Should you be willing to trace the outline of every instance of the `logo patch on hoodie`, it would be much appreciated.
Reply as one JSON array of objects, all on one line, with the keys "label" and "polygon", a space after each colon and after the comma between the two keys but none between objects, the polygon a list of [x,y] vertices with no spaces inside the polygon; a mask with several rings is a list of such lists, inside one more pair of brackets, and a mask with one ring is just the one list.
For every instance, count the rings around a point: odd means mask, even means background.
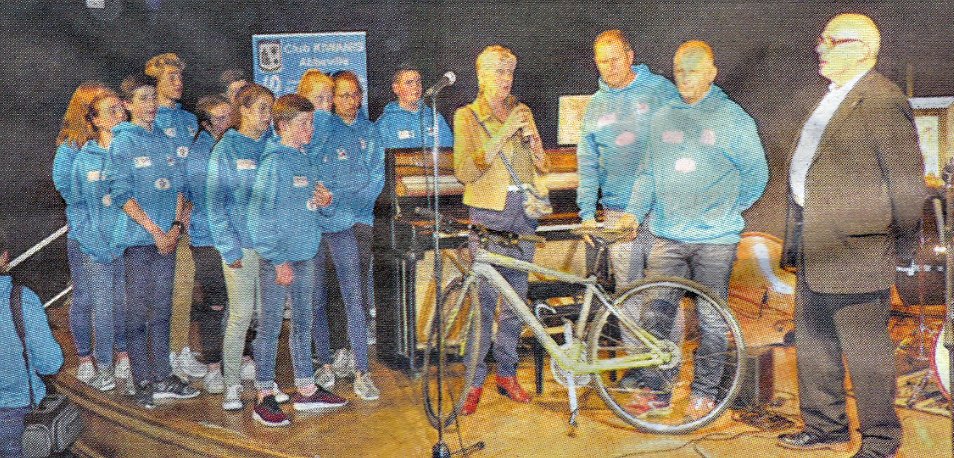
[{"label": "logo patch on hoodie", "polygon": [[344,148],[340,148],[337,150],[338,160],[347,160],[348,156],[347,152]]},{"label": "logo patch on hoodie", "polygon": [[308,178],[305,176],[294,176],[293,179],[293,186],[297,188],[307,187],[308,185]]},{"label": "logo patch on hoodie", "polygon": [[680,158],[675,162],[674,169],[676,172],[683,173],[690,173],[695,171],[697,167],[696,161],[690,158]]},{"label": "logo patch on hoodie", "polygon": [[405,140],[414,138],[414,132],[410,130],[398,130],[397,135],[399,140]]},{"label": "logo patch on hoodie", "polygon": [[716,144],[716,132],[712,129],[704,129],[701,134],[700,141],[702,144],[711,146]]},{"label": "logo patch on hoodie", "polygon": [[89,182],[93,182],[100,181],[101,179],[101,172],[98,170],[92,170],[87,172],[87,181]]},{"label": "logo patch on hoodie", "polygon": [[662,133],[662,142],[670,144],[679,144],[683,143],[684,139],[684,131],[673,130],[671,131],[666,131]]},{"label": "logo patch on hoodie", "polygon": [[241,171],[242,170],[256,170],[257,164],[255,160],[251,159],[237,159],[236,162],[236,169]]},{"label": "logo patch on hoodie", "polygon": [[636,109],[637,114],[644,115],[648,113],[650,109],[648,104],[644,102],[638,102],[635,107]]},{"label": "logo patch on hoodie", "polygon": [[154,185],[157,190],[165,191],[171,188],[171,183],[169,179],[165,178],[159,178],[155,181]]},{"label": "logo patch on hoodie", "polygon": [[102,198],[101,201],[103,206],[106,207],[110,207],[112,203],[112,199],[110,194],[106,193]]},{"label": "logo patch on hoodie", "polygon": [[626,146],[630,145],[634,143],[636,139],[635,133],[628,131],[622,131],[616,138],[615,142],[616,146]]},{"label": "logo patch on hoodie", "polygon": [[171,138],[175,138],[177,135],[177,131],[175,127],[169,127],[164,130],[164,132],[167,136]]},{"label": "logo patch on hoodie", "polygon": [[613,124],[617,122],[617,113],[608,113],[599,117],[596,123],[596,128],[601,128]]},{"label": "logo patch on hoodie", "polygon": [[180,158],[187,158],[189,153],[189,147],[185,146],[179,146],[176,151],[176,155]]},{"label": "logo patch on hoodie", "polygon": [[134,168],[144,168],[151,167],[152,165],[151,157],[147,156],[141,156],[137,157],[134,157]]},{"label": "logo patch on hoodie", "polygon": [[362,150],[366,150],[368,142],[363,138],[359,138],[359,143]]}]

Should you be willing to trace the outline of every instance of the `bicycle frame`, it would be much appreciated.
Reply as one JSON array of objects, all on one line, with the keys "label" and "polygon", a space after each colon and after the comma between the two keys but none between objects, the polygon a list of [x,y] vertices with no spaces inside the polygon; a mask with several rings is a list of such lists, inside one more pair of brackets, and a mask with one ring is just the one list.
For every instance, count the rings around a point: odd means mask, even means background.
[{"label": "bicycle frame", "polygon": [[[561,368],[576,375],[594,373],[610,370],[618,370],[659,366],[670,362],[674,356],[660,342],[660,340],[621,313],[616,305],[608,300],[608,295],[597,282],[595,276],[586,278],[548,268],[482,249],[478,249],[475,253],[471,270],[466,277],[461,291],[467,291],[470,286],[482,278],[489,282],[503,297],[525,324],[529,326],[536,338]],[[629,329],[647,347],[647,351],[641,354],[625,355],[603,360],[595,364],[582,359],[578,349],[572,358],[570,352],[573,347],[563,348],[552,338],[527,304],[493,266],[497,266],[544,275],[568,283],[585,285],[584,301],[577,320],[574,338],[580,341],[584,339],[594,298]]]}]

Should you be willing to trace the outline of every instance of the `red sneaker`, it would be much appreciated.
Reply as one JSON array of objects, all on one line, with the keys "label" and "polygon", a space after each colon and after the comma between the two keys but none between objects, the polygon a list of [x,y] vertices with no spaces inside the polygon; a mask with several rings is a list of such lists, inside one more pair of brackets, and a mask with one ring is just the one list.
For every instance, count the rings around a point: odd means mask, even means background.
[{"label": "red sneaker", "polygon": [[472,387],[468,393],[464,404],[459,415],[466,416],[473,414],[476,410],[481,397],[483,388],[481,387]]},{"label": "red sneaker", "polygon": [[528,403],[531,401],[531,397],[519,384],[516,377],[503,377],[497,374],[496,379],[497,390],[500,394],[506,396],[515,402],[524,403]]},{"label": "red sneaker", "polygon": [[286,426],[290,425],[290,420],[287,414],[283,412],[273,394],[265,397],[262,401],[256,404],[253,411],[253,418],[265,426],[274,427]]}]

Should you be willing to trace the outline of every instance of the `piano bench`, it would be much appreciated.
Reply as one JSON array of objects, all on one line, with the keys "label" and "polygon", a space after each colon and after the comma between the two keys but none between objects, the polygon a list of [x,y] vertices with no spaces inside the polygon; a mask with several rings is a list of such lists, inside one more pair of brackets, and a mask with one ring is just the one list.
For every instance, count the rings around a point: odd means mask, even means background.
[{"label": "piano bench", "polygon": [[[574,320],[579,314],[581,305],[578,299],[585,293],[585,286],[577,284],[555,281],[530,281],[528,287],[528,298],[533,308],[540,303],[547,304],[547,299],[562,298],[574,298],[573,302],[568,304],[555,306],[556,313],[545,313],[541,316],[541,320],[548,334],[558,336],[558,340],[562,340],[563,330],[563,318]],[[534,368],[536,391],[538,395],[543,394],[544,349],[532,334],[526,329],[524,336],[531,337],[531,347],[534,360]]]}]

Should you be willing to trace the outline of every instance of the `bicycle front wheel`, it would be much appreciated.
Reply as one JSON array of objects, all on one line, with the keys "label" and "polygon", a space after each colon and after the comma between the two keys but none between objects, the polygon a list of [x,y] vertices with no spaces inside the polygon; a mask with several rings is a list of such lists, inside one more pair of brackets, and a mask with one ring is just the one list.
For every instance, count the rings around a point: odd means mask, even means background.
[{"label": "bicycle front wheel", "polygon": [[[478,345],[481,331],[478,283],[476,277],[467,282],[465,277],[459,277],[450,282],[446,287],[441,307],[437,309],[431,321],[422,368],[422,383],[425,412],[431,425],[436,428],[442,421],[446,427],[453,423],[462,408],[473,379],[479,353],[474,346]],[[437,340],[439,329],[443,329],[444,350],[440,351]],[[440,367],[444,368],[442,380],[438,382],[438,371]],[[437,326],[437,312],[441,313],[441,327]]]},{"label": "bicycle front wheel", "polygon": [[[607,307],[592,324],[589,337],[589,359],[598,369],[594,379],[599,394],[612,411],[623,420],[644,432],[670,434],[687,433],[702,427],[717,419],[734,401],[744,369],[745,347],[739,325],[724,301],[701,284],[679,277],[655,277],[639,281],[618,297],[613,306],[623,315],[619,316]],[[663,356],[653,361],[646,360],[654,353]]]}]

